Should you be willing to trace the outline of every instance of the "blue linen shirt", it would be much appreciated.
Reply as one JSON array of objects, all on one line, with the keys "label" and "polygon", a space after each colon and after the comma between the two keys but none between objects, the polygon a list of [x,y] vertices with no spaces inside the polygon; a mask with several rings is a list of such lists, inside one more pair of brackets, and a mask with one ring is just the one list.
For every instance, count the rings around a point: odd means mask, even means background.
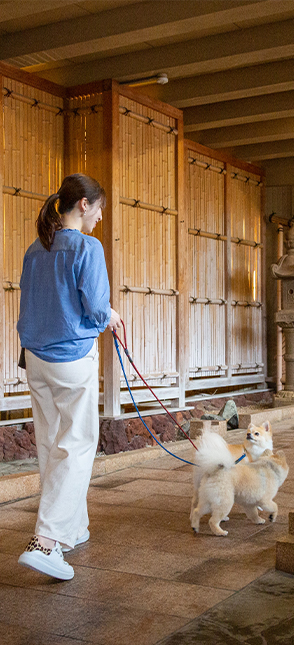
[{"label": "blue linen shirt", "polygon": [[110,295],[108,277],[102,244],[95,238],[85,235],[77,230],[63,229],[56,232],[54,240],[49,253],[42,245],[38,237],[28,249],[24,257],[20,286],[21,290],[20,313],[17,328],[22,346],[43,360],[50,362],[68,362],[82,358],[89,352],[96,337],[107,328],[111,314],[109,299]]}]

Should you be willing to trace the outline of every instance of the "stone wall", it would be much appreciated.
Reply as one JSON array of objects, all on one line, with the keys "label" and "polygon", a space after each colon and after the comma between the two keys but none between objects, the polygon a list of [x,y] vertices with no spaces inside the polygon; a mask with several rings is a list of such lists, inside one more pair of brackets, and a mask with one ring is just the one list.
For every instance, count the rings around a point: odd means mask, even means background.
[{"label": "stone wall", "polygon": [[36,444],[34,430],[34,426],[32,422],[28,422],[24,424],[18,424],[10,426],[4,426],[0,427],[0,461],[4,461],[8,462],[16,460],[25,459],[32,457],[37,457]]},{"label": "stone wall", "polygon": [[[103,418],[100,421],[100,434],[97,450],[108,455],[118,453],[122,451],[129,451],[145,447],[156,443],[140,420],[136,418],[116,420]],[[0,427],[0,461],[8,462],[37,456],[33,422],[26,423]],[[189,429],[189,421],[193,418],[200,419],[202,415],[208,411],[216,414],[229,399],[233,399],[238,407],[249,407],[257,404],[267,406],[271,405],[273,396],[271,392],[257,392],[235,396],[226,396],[219,398],[203,400],[196,403],[194,409],[177,412],[172,415],[187,433]],[[167,414],[157,414],[143,417],[147,426],[160,442],[174,441],[185,437],[177,426]]]}]

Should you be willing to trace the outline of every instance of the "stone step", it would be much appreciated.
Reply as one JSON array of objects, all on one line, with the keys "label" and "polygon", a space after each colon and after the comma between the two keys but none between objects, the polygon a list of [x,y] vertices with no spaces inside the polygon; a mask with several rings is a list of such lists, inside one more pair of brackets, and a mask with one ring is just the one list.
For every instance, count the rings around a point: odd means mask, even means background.
[{"label": "stone step", "polygon": [[[251,423],[257,426],[268,420],[271,423],[277,422],[289,418],[294,417],[294,406],[287,406],[279,408],[266,408],[258,411],[254,411],[243,414],[239,413],[239,429],[245,431]],[[207,429],[216,432],[226,438],[227,430],[227,425],[226,421],[213,420],[191,419],[190,424],[190,435],[192,439],[202,434],[203,429]],[[232,432],[230,429],[228,432]]]},{"label": "stone step", "polygon": [[267,420],[271,423],[277,422],[290,417],[294,416],[294,406],[290,405],[285,407],[275,408],[266,408],[257,412],[252,412],[244,414],[239,414],[239,428],[247,429],[250,423],[258,426]]},{"label": "stone step", "polygon": [[279,539],[276,543],[276,569],[283,571],[287,573],[294,574],[294,534],[290,534],[287,536]]}]

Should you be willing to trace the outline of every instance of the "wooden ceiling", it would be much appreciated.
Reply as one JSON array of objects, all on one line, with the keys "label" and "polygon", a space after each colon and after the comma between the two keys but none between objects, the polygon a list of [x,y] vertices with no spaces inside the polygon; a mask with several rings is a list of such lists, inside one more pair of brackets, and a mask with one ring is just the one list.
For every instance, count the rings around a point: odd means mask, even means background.
[{"label": "wooden ceiling", "polygon": [[260,164],[266,160],[294,157],[294,0],[91,0],[0,0],[0,60],[60,84],[68,86],[109,78],[124,82],[165,73],[170,81],[165,85],[147,85],[140,88],[150,95],[182,109],[184,113],[185,136],[215,149],[221,149],[241,159]]}]

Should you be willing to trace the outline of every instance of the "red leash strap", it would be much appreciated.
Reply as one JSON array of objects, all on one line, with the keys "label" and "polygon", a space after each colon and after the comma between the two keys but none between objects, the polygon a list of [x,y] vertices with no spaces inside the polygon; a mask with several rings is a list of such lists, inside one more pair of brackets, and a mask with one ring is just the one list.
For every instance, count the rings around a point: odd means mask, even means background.
[{"label": "red leash strap", "polygon": [[180,425],[164,405],[140,373],[136,367],[129,353],[127,346],[127,340],[126,335],[125,324],[121,318],[121,322],[123,327],[124,340],[124,344],[118,336],[115,330],[112,331],[118,341],[122,347],[125,353],[133,368],[136,372],[145,385],[149,390],[165,411],[185,436],[190,442],[195,449],[198,450],[196,446]]}]

